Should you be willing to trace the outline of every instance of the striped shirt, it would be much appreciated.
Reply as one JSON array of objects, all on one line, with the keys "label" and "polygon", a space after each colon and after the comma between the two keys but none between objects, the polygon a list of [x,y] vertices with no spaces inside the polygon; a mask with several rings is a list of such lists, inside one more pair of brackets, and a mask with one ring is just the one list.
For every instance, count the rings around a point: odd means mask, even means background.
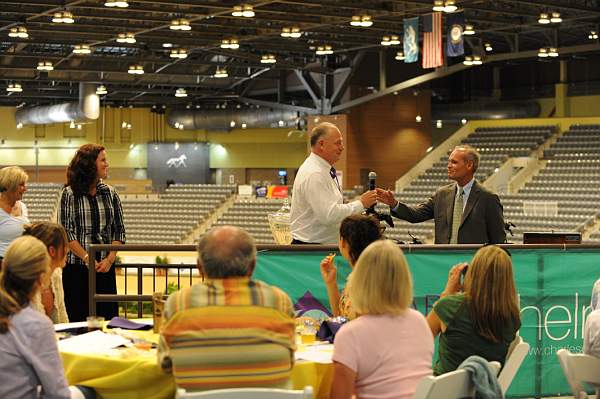
[{"label": "striped shirt", "polygon": [[[114,240],[125,244],[125,228],[123,222],[123,213],[120,200],[116,191],[110,185],[98,182],[95,196],[87,195],[76,195],[70,186],[65,187],[62,192],[60,203],[59,223],[63,225],[67,233],[69,241],[77,240],[87,252],[90,244],[111,244]],[[70,252],[67,259],[67,263],[83,265],[83,260]],[[107,253],[103,251],[101,258],[107,257]]]},{"label": "striped shirt", "polygon": [[212,279],[193,285],[171,295],[165,305],[158,353],[159,363],[165,372],[172,372],[178,386],[190,391],[242,387],[289,387],[289,380],[294,358],[294,331],[293,308],[290,298],[280,289],[246,277],[242,278]]}]

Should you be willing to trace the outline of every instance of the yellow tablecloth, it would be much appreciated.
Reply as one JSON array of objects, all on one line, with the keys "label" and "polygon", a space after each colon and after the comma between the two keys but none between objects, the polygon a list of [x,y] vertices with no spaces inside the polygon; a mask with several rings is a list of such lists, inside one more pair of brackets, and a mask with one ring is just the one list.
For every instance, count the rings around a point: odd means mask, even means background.
[{"label": "yellow tablecloth", "polygon": [[[123,359],[119,356],[96,354],[86,354],[61,352],[65,370],[65,374],[70,384],[78,384],[93,387],[100,394],[103,399],[173,399],[175,392],[175,384],[171,375],[164,374],[157,363],[155,350],[151,350],[147,354],[131,356]],[[294,389],[301,389],[307,385],[313,386],[316,398],[327,398],[332,381],[333,371],[332,364],[321,364],[308,361],[297,361],[292,372],[292,382]],[[157,342],[158,336],[149,332],[135,332],[148,341]]]}]

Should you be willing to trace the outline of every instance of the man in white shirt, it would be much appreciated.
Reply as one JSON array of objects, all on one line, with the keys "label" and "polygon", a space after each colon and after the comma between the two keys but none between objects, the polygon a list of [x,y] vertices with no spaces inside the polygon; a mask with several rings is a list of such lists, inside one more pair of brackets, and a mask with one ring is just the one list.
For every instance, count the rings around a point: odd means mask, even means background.
[{"label": "man in white shirt", "polygon": [[412,223],[422,222],[433,218],[435,222],[435,244],[445,244],[504,243],[506,238],[504,227],[503,208],[498,196],[488,190],[474,179],[474,175],[479,165],[480,155],[475,149],[467,145],[461,145],[454,148],[448,160],[448,178],[456,182],[438,189],[429,200],[416,206],[408,206],[396,200],[392,192],[377,188],[378,200],[390,206],[392,215]]},{"label": "man in white shirt", "polygon": [[335,169],[333,165],[339,160],[344,148],[342,135],[336,126],[326,121],[317,125],[312,131],[310,139],[311,147],[311,153],[298,170],[293,187],[291,213],[291,232],[294,244],[300,244],[304,243],[337,245],[339,240],[339,227],[343,219],[351,214],[358,213],[375,204],[377,195],[375,190],[367,191],[361,195],[360,199],[344,204],[342,189],[337,178]]}]

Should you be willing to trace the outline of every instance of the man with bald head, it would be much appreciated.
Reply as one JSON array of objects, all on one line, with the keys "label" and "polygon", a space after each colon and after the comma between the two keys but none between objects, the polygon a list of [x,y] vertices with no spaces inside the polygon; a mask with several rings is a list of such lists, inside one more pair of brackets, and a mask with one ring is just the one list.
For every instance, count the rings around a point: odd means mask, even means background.
[{"label": "man with bald head", "polygon": [[189,391],[257,386],[262,387],[289,387],[289,379],[294,357],[294,338],[295,328],[292,302],[286,293],[280,289],[251,278],[256,264],[256,248],[254,240],[246,231],[232,226],[222,226],[211,230],[201,238],[198,247],[198,269],[202,280],[169,296],[164,308],[158,356],[162,369],[174,375],[177,386]]},{"label": "man with bald head", "polygon": [[504,243],[506,239],[504,227],[503,208],[498,195],[489,191],[473,177],[479,165],[480,155],[473,147],[466,145],[459,145],[453,149],[449,157],[447,166],[448,178],[455,182],[438,189],[429,200],[416,206],[409,206],[396,200],[392,192],[377,188],[378,200],[390,206],[392,215],[412,223],[422,222],[433,218],[435,222],[435,244],[491,244]]},{"label": "man with bald head", "polygon": [[324,122],[315,126],[310,135],[311,153],[300,167],[294,181],[292,195],[291,216],[291,226],[292,244],[326,244],[337,245],[339,240],[339,227],[343,219],[349,215],[361,212],[375,203],[377,196],[375,190],[367,191],[361,195],[359,200],[348,203],[344,203],[342,188],[339,183],[334,165],[339,160],[344,149],[342,135],[338,128],[332,123]]}]

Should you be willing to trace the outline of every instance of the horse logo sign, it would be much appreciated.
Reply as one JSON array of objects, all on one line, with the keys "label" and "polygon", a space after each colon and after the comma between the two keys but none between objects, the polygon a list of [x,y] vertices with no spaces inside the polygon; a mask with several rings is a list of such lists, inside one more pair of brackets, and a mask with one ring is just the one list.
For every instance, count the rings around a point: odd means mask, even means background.
[{"label": "horse logo sign", "polygon": [[174,168],[178,168],[182,167],[187,168],[186,162],[187,158],[188,157],[184,154],[183,154],[178,157],[174,157],[167,160],[166,164],[169,168],[173,167]]}]

